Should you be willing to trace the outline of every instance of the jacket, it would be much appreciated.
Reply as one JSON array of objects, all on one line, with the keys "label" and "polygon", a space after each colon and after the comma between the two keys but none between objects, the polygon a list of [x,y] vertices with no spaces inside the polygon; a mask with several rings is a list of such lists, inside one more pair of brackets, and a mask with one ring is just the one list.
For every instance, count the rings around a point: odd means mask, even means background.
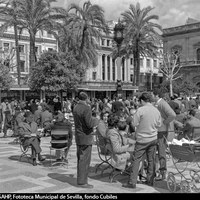
[{"label": "jacket", "polygon": [[95,117],[92,116],[92,111],[90,106],[88,105],[83,101],[79,101],[76,105],[73,110],[74,123],[75,127],[75,140],[77,145],[92,145],[94,142],[92,132],[93,134],[93,128],[97,126],[99,122],[99,120]]},{"label": "jacket", "polygon": [[129,146],[128,144],[123,142],[124,141],[123,138],[116,129],[109,129],[107,132],[107,137],[109,138],[111,147],[111,165],[115,168],[122,170],[124,170],[126,166],[127,160],[128,159],[130,158],[130,153],[128,152],[129,148]]}]

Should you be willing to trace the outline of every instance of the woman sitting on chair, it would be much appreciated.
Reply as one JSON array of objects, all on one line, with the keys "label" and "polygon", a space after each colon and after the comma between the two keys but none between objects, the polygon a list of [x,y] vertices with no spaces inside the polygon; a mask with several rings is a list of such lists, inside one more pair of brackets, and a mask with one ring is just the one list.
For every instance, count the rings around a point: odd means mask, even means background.
[{"label": "woman sitting on chair", "polygon": [[40,153],[41,153],[42,150],[40,146],[40,134],[38,131],[38,127],[35,121],[34,120],[34,116],[30,111],[26,111],[24,115],[25,119],[23,122],[19,123],[19,135],[24,138],[23,147],[26,148],[30,145],[31,145],[32,151],[33,165],[35,166],[37,165],[36,160],[36,155],[38,155],[38,159],[39,161],[43,161],[46,159],[42,157]]},{"label": "woman sitting on chair", "polygon": [[[121,121],[123,120],[120,121],[120,117],[114,114],[110,114],[108,117],[108,127],[107,136],[109,139],[111,143],[111,150],[112,154],[111,163],[114,168],[122,170],[125,170],[127,163],[127,162],[130,158],[130,153],[128,152],[133,152],[134,150],[134,141],[130,139],[125,137],[123,133],[122,135],[122,129],[124,133],[124,129],[125,130],[127,125],[125,120]],[[120,131],[118,130],[121,129]]]}]

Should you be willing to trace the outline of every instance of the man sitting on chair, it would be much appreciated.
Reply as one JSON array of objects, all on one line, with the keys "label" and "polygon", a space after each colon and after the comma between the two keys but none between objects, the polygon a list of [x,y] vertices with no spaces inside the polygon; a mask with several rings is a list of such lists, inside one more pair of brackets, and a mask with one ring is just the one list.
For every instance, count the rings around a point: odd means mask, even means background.
[{"label": "man sitting on chair", "polygon": [[38,155],[38,159],[39,161],[43,161],[46,159],[42,157],[40,153],[41,153],[42,150],[40,146],[40,135],[38,131],[38,127],[36,122],[34,120],[34,116],[30,111],[26,111],[24,115],[25,119],[24,121],[19,123],[19,135],[25,138],[24,142],[23,143],[23,147],[25,148],[31,145],[32,151],[33,165],[35,166],[37,165],[36,160],[36,155]]},{"label": "man sitting on chair", "polygon": [[56,150],[56,159],[57,157],[56,161],[62,161],[62,159],[67,159],[67,155],[70,147],[72,144],[73,135],[72,130],[72,124],[65,118],[63,113],[60,111],[59,111],[56,117],[56,122],[55,120],[54,124],[52,128],[52,131],[62,131],[60,132],[65,131],[67,135],[68,133],[68,140],[67,147],[64,152],[64,155],[61,155],[61,150]]}]

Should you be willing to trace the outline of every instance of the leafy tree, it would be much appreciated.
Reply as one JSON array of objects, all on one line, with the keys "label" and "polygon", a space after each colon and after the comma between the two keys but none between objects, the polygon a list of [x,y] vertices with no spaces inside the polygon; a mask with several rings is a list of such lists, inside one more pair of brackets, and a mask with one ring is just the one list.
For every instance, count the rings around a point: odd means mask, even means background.
[{"label": "leafy tree", "polygon": [[73,21],[70,24],[70,28],[71,28],[74,39],[73,41],[77,41],[75,45],[71,46],[74,50],[78,56],[79,60],[80,61],[86,66],[88,67],[97,65],[98,56],[97,51],[99,48],[99,40],[102,36],[101,31],[108,33],[108,27],[105,20],[103,8],[98,5],[94,4],[94,5],[89,1],[88,1],[84,3],[82,8],[79,6],[75,4],[71,4],[69,8],[69,12],[71,17],[73,17]]},{"label": "leafy tree", "polygon": [[0,63],[0,86],[1,90],[5,90],[9,89],[12,83],[13,83],[13,79],[9,72],[9,68],[6,66],[1,62]]},{"label": "leafy tree", "polygon": [[60,53],[55,52],[57,51],[48,51],[44,53],[43,53],[40,58],[39,60],[33,68],[30,74],[29,81],[29,85],[31,89],[35,90],[39,90],[58,91],[70,89],[75,89],[78,83],[79,84],[80,83],[82,79],[81,74],[82,74],[84,70],[78,65],[78,61],[75,58],[72,52]]},{"label": "leafy tree", "polygon": [[45,30],[48,31],[51,26],[52,20],[56,18],[57,13],[56,15],[55,9],[51,7],[51,3],[56,1],[54,0],[16,0],[17,2],[18,11],[17,16],[17,21],[18,25],[22,30],[25,29],[29,32],[30,40],[30,71],[34,65],[36,61],[35,42],[37,32]]},{"label": "leafy tree", "polygon": [[137,5],[130,4],[129,10],[128,10],[121,14],[123,18],[122,20],[124,24],[125,29],[124,32],[125,37],[121,49],[122,47],[122,54],[127,55],[125,56],[133,55],[134,57],[134,76],[133,83],[135,86],[139,86],[140,82],[140,55],[147,56],[156,56],[157,51],[158,47],[160,44],[160,40],[161,38],[158,32],[158,31],[162,31],[162,30],[161,26],[154,22],[152,21],[157,20],[158,20],[158,16],[156,15],[150,15],[150,12],[154,9],[150,6],[143,8],[140,7],[140,3],[135,4]]},{"label": "leafy tree", "polygon": [[15,0],[4,0],[0,1],[0,11],[1,15],[4,19],[5,21],[1,27],[0,26],[1,32],[5,32],[6,31],[8,27],[14,27],[15,43],[16,58],[17,64],[18,81],[18,85],[20,85],[21,74],[20,69],[20,56],[19,52],[18,37],[18,28],[17,15],[19,7],[17,5],[17,1]]}]

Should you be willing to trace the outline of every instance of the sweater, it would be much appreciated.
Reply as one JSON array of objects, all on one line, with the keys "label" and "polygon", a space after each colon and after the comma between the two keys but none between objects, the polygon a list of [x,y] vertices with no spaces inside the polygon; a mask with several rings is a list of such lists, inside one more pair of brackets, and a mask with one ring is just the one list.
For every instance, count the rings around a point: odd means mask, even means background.
[{"label": "sweater", "polygon": [[147,103],[143,106],[138,108],[138,109],[134,115],[133,118],[133,123],[135,127],[136,125],[136,141],[139,143],[148,143],[157,139],[158,130],[157,130],[161,125],[161,116],[159,111],[150,103]]}]

